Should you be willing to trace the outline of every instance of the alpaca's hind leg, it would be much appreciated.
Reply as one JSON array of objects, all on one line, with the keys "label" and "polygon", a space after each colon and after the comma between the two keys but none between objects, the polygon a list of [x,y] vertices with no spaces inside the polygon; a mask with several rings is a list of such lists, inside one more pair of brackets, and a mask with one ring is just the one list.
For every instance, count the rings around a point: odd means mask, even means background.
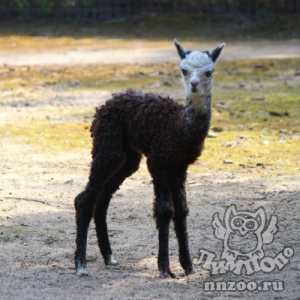
[{"label": "alpaca's hind leg", "polygon": [[172,216],[174,210],[173,205],[171,199],[171,194],[168,186],[163,183],[163,178],[159,179],[153,179],[155,193],[156,197],[155,196],[154,211],[154,216],[156,220],[156,225],[158,230],[159,240],[158,262],[158,266],[160,273],[160,277],[163,278],[168,277],[169,274],[172,278],[176,278],[175,277],[170,268],[169,259],[169,227]]},{"label": "alpaca's hind leg", "polygon": [[106,218],[107,216],[107,211],[112,194],[116,191],[126,178],[134,173],[138,169],[141,158],[141,154],[138,153],[132,150],[126,150],[126,160],[123,166],[106,184],[102,194],[97,201],[94,216],[99,247],[105,263],[107,265],[113,265],[117,264],[113,257],[112,252],[109,241]]},{"label": "alpaca's hind leg", "polygon": [[94,157],[91,169],[90,178],[86,189],[75,198],[76,220],[77,231],[76,242],[75,260],[76,274],[80,276],[87,276],[88,274],[86,270],[86,250],[88,229],[94,210],[94,208],[98,195],[102,193],[105,183],[123,166],[125,158],[124,153],[110,153],[110,160],[98,155]]},{"label": "alpaca's hind leg", "polygon": [[95,195],[89,195],[86,190],[77,195],[75,199],[76,221],[77,232],[76,243],[75,260],[76,274],[79,276],[88,276],[86,269],[86,249],[88,229],[93,213],[94,204],[95,200]]},{"label": "alpaca's hind leg", "polygon": [[188,275],[195,273],[193,268],[189,250],[187,228],[187,224],[186,219],[189,211],[186,198],[186,194],[184,182],[185,182],[186,175],[185,172],[183,176],[177,175],[172,179],[172,198],[174,206],[175,212],[173,218],[176,235],[178,240],[179,248],[179,258],[181,266],[185,270],[185,274]]}]

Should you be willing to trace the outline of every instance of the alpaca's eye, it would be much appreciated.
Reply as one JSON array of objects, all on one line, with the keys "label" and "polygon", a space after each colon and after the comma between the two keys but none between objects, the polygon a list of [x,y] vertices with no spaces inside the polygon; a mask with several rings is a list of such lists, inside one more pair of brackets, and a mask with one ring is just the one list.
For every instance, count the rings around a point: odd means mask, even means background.
[{"label": "alpaca's eye", "polygon": [[212,76],[212,72],[211,71],[207,71],[206,73],[205,71],[205,76],[208,78]]},{"label": "alpaca's eye", "polygon": [[183,75],[186,76],[187,75],[187,71],[185,69],[181,69]]}]

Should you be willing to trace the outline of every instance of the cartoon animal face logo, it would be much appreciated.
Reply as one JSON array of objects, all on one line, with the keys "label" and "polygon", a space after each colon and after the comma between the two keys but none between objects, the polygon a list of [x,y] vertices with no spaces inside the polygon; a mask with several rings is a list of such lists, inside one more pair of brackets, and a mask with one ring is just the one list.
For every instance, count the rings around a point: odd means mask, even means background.
[{"label": "cartoon animal face logo", "polygon": [[258,223],[256,220],[256,219],[250,217],[250,219],[241,215],[240,215],[233,217],[233,218],[230,223],[230,226],[232,230],[235,230],[239,232],[241,236],[243,236],[249,232],[256,231],[256,230],[258,227]]},{"label": "cartoon animal face logo", "polygon": [[234,205],[230,205],[227,209],[224,215],[223,221],[222,223],[217,212],[213,215],[212,226],[214,229],[214,235],[219,239],[223,240],[223,246],[222,259],[229,261],[246,260],[254,258],[252,257],[260,258],[264,257],[263,244],[268,244],[272,242],[275,234],[278,230],[277,226],[277,216],[271,215],[268,225],[265,210],[261,207],[254,212],[244,211],[238,211]]}]

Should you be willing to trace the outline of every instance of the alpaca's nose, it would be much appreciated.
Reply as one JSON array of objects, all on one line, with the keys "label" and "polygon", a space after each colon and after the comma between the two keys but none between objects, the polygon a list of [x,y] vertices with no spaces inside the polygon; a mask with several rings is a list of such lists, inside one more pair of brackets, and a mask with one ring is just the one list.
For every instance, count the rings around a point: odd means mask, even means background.
[{"label": "alpaca's nose", "polygon": [[190,83],[194,89],[199,83],[199,80],[197,79],[192,79],[190,82]]}]

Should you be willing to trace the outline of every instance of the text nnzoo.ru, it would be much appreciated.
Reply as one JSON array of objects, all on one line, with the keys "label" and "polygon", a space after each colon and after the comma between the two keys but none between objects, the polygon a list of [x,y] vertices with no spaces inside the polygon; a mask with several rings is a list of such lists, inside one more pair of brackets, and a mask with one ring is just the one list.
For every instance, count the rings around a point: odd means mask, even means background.
[{"label": "text nnzoo.ru", "polygon": [[227,281],[229,282],[223,281],[215,282],[211,281],[207,281],[203,283],[203,290],[208,292],[209,291],[257,291],[272,291],[270,290],[277,291],[283,291],[284,289],[284,282],[282,281],[266,281],[260,283],[262,284],[257,284],[256,282],[252,281],[247,282],[243,281],[233,282],[235,281]]}]

